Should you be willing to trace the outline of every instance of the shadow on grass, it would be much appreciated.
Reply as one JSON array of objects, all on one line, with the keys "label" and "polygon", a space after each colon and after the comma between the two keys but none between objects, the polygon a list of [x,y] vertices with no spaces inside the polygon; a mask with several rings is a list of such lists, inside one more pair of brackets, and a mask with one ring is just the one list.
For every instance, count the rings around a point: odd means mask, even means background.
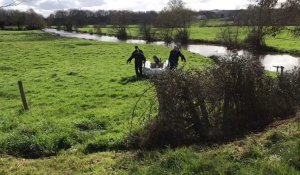
[{"label": "shadow on grass", "polygon": [[119,82],[120,84],[125,85],[130,83],[134,83],[139,81],[143,81],[146,79],[144,78],[139,78],[135,76],[132,76],[128,77],[122,77],[120,81]]}]

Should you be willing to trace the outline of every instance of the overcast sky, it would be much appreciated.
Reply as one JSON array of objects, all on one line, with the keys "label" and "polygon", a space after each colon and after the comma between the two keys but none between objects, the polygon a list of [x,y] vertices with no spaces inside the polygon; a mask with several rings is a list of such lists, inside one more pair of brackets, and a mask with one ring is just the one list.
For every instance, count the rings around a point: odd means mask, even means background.
[{"label": "overcast sky", "polygon": [[[76,8],[83,9],[96,10],[100,9],[109,10],[122,10],[145,11],[151,10],[160,11],[167,4],[168,0],[25,0],[27,1],[13,8],[21,10],[26,10],[31,8],[42,14],[46,16],[55,11],[55,10],[64,9]],[[225,9],[238,9],[245,8],[249,2],[249,0],[183,0],[188,8],[195,10],[202,10]],[[0,6],[11,2],[14,0],[0,0]]]}]

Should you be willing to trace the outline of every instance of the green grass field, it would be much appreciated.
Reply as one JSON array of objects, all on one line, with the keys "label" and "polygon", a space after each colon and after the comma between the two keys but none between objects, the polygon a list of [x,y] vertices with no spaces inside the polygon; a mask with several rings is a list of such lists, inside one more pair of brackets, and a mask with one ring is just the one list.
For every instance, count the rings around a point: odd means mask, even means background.
[{"label": "green grass field", "polygon": [[[61,38],[38,31],[24,31],[18,32],[0,31],[0,137],[0,174],[263,174],[300,174],[300,146],[300,121],[290,121],[278,128],[273,129],[259,136],[253,135],[243,140],[219,146],[207,147],[192,146],[192,147],[152,151],[132,150],[124,150],[124,140],[128,133],[128,126],[133,106],[144,89],[148,87],[148,82],[134,79],[133,65],[127,65],[126,60],[135,46],[131,44],[102,42]],[[188,60],[187,68],[196,67],[205,68],[211,65],[212,61],[199,55],[183,51]],[[168,57],[169,49],[162,46],[140,45],[149,59],[156,54],[164,60]],[[23,112],[17,84],[17,80],[22,80],[25,87],[30,108],[30,112]],[[35,157],[39,159],[25,159],[21,157]]]},{"label": "green grass field", "polygon": [[[266,42],[267,46],[273,47],[280,51],[293,53],[300,54],[300,38],[294,37],[287,31],[284,31],[274,38],[270,36],[266,38]],[[222,28],[223,27],[214,27],[213,25],[210,27],[204,26],[206,27],[200,27],[196,24],[194,24],[190,29],[190,39],[195,40],[199,40],[203,41],[214,42],[218,41],[218,37],[217,39],[218,34]],[[127,31],[130,37],[141,38],[142,38],[141,34],[140,34],[138,26],[134,25],[132,25],[128,27]],[[105,27],[101,29],[104,34],[115,35],[114,30],[110,27]],[[240,37],[241,41],[244,40],[247,34],[247,29],[243,27],[241,27],[239,33],[240,31]],[[90,26],[83,28],[79,28],[79,31],[84,32],[95,33],[95,31],[92,26]],[[157,39],[161,40],[161,38],[159,38],[159,34],[158,33],[157,37]],[[216,25],[220,24],[216,22]],[[214,24],[214,22],[211,23]]]},{"label": "green grass field", "polygon": [[211,20],[202,21],[194,22],[192,25],[192,27],[216,27],[228,25],[233,24],[233,21],[225,21],[221,19],[209,19]]},{"label": "green grass field", "polygon": [[[148,87],[147,81],[136,81],[134,77],[135,73],[133,64],[127,66],[126,61],[134,48],[133,44],[99,42],[75,39],[67,39],[55,37],[38,31],[30,32],[6,32],[0,31],[1,58],[0,63],[0,112],[0,152],[4,153],[30,156],[28,152],[32,151],[39,156],[54,155],[61,150],[70,148],[84,151],[89,144],[98,144],[97,150],[118,149],[124,145],[123,140],[128,133],[128,121],[138,96]],[[140,45],[148,58],[152,60],[152,55],[157,55],[165,61],[168,56],[170,49],[162,46]],[[203,67],[210,65],[212,61],[201,56],[183,51],[188,59],[188,66]],[[29,112],[22,112],[21,102],[17,84],[18,80],[22,80],[26,90],[30,108]],[[31,146],[30,150],[26,150],[25,146]]]}]

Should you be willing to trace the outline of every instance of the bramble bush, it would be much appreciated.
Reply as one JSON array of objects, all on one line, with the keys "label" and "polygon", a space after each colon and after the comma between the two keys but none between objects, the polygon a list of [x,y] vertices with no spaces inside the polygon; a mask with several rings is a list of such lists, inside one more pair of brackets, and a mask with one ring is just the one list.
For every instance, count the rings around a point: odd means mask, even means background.
[{"label": "bramble bush", "polygon": [[144,124],[142,129],[136,129],[129,138],[129,145],[133,147],[153,148],[169,146],[174,147],[209,141],[216,142],[228,140],[240,137],[250,132],[254,132],[262,129],[275,120],[283,119],[295,115],[300,101],[300,70],[296,69],[291,72],[287,72],[275,78],[268,76],[259,60],[251,56],[245,56],[231,55],[231,58],[221,58],[219,65],[207,70],[192,70],[186,71],[179,69],[173,71],[169,71],[163,76],[151,80],[155,90],[159,107],[157,116],[153,117],[143,118]]}]

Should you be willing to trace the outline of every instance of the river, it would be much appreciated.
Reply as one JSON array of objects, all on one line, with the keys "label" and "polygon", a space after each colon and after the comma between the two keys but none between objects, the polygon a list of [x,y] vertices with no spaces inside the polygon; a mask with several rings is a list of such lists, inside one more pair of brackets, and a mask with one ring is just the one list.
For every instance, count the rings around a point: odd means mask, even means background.
[{"label": "river", "polygon": [[[136,39],[120,40],[113,36],[105,36],[86,34],[83,33],[69,32],[53,29],[45,29],[42,31],[46,32],[56,34],[63,37],[84,39],[101,41],[108,42],[121,42],[139,44],[148,44],[161,45],[165,45],[164,41],[153,42],[149,43],[144,40]],[[276,71],[276,68],[273,66],[283,66],[287,70],[291,70],[296,67],[300,67],[300,58],[287,54],[271,54],[262,54],[258,56],[266,70],[272,71]],[[221,46],[205,44],[189,44],[185,46],[184,45],[184,49],[194,53],[200,54],[207,57],[214,56],[225,56],[230,53],[225,46]],[[238,53],[240,54],[251,53],[248,51],[243,50],[239,50]]]}]

